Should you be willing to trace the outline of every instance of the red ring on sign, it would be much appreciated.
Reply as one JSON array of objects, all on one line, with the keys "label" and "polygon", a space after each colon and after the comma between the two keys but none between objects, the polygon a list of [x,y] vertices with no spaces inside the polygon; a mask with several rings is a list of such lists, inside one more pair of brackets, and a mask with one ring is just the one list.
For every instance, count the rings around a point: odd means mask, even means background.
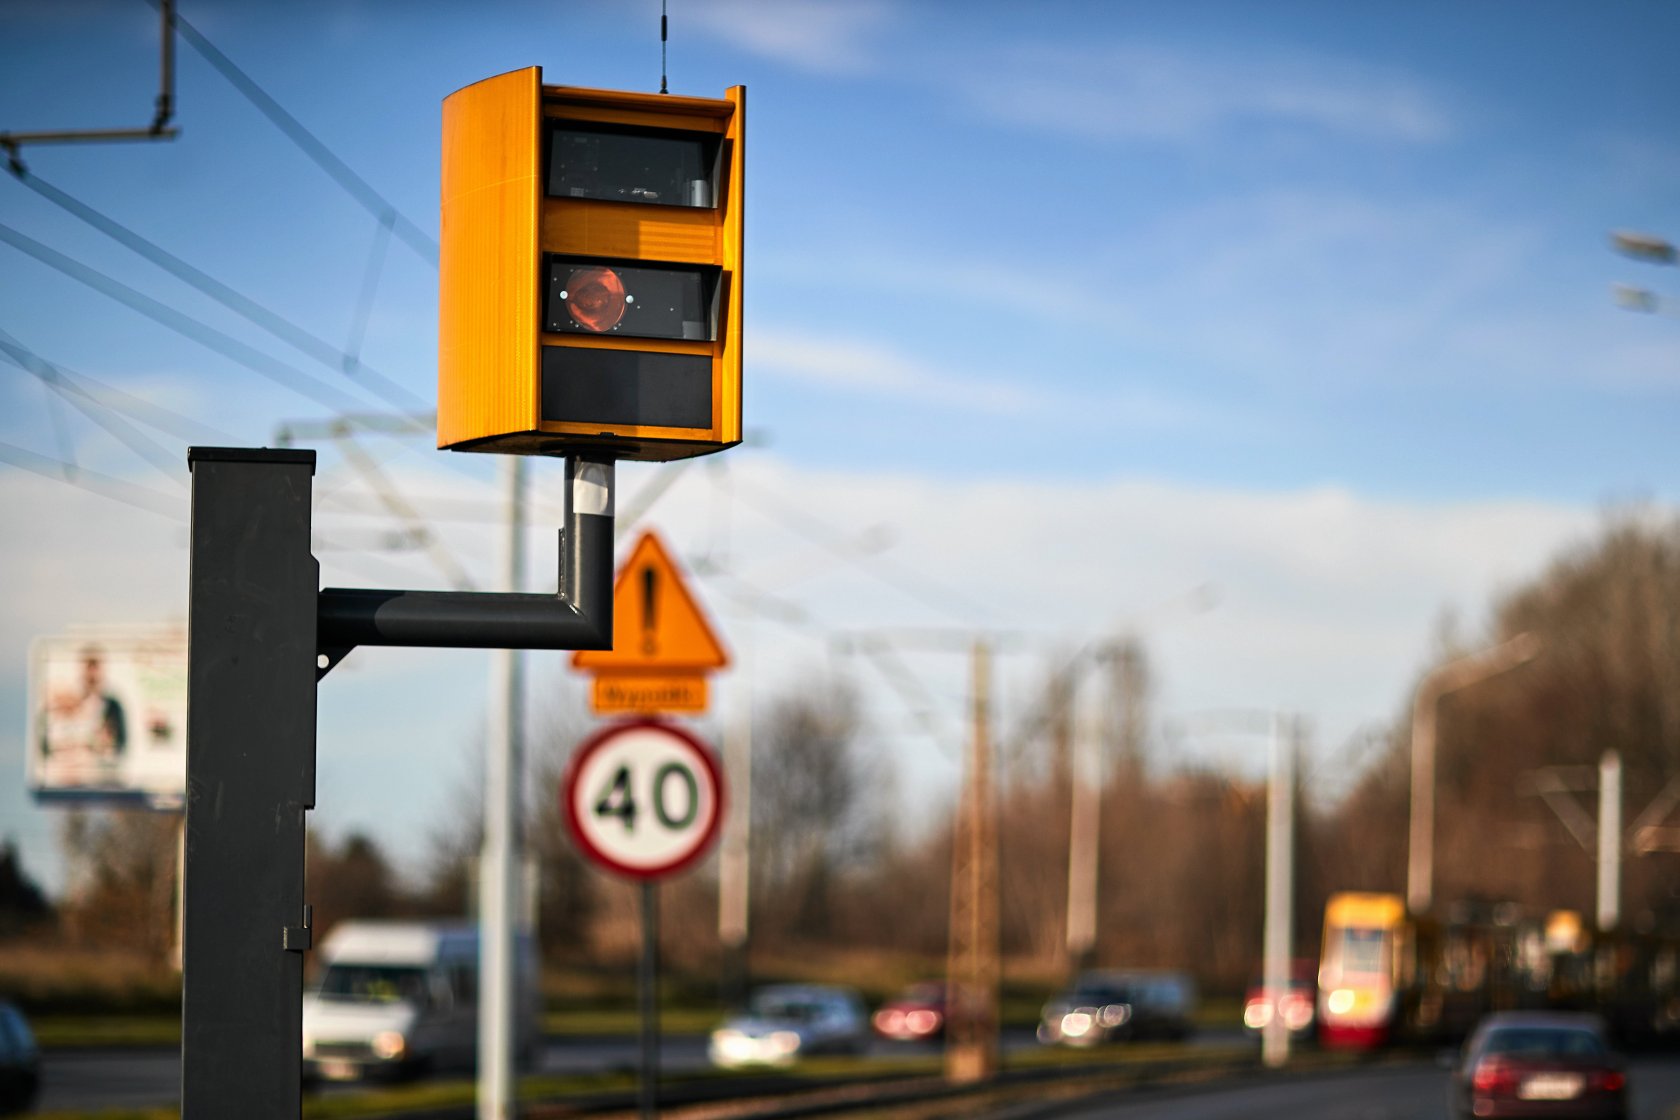
[{"label": "red ring on sign", "polygon": [[[561,809],[569,832],[578,849],[599,866],[613,873],[638,881],[657,880],[685,870],[704,857],[715,842],[726,813],[727,803],[722,773],[711,749],[686,729],[659,719],[637,718],[614,723],[598,730],[576,748],[568,762],[560,790]],[[681,742],[699,759],[711,782],[715,807],[710,820],[686,853],[668,863],[652,866],[635,866],[624,863],[600,847],[586,832],[576,816],[574,791],[591,757],[622,736],[641,731],[657,731]]]}]

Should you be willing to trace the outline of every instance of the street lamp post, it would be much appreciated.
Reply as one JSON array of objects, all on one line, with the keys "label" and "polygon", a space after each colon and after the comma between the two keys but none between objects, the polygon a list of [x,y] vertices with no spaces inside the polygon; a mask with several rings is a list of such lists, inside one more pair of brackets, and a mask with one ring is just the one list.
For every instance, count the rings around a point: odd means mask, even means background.
[{"label": "street lamp post", "polygon": [[1291,959],[1293,955],[1294,835],[1294,766],[1299,734],[1299,720],[1279,713],[1272,716],[1270,772],[1266,829],[1265,914],[1263,940],[1263,986],[1272,1015],[1262,1028],[1262,1060],[1269,1069],[1286,1065],[1289,1057],[1290,1029],[1283,1010],[1291,982]]},{"label": "street lamp post", "polygon": [[1663,238],[1647,233],[1631,231],[1612,231],[1611,238],[1613,247],[1619,252],[1634,259],[1663,264],[1676,264],[1678,254],[1675,246]]},{"label": "street lamp post", "polygon": [[1411,781],[1407,881],[1407,908],[1414,914],[1425,914],[1432,904],[1434,848],[1436,751],[1438,703],[1442,697],[1509,670],[1532,659],[1539,650],[1539,639],[1525,632],[1497,646],[1452,661],[1433,670],[1420,685],[1414,700],[1412,722]]},{"label": "street lamp post", "polygon": [[1303,725],[1302,717],[1282,712],[1239,709],[1206,714],[1207,718],[1251,734],[1267,734],[1269,744],[1264,866],[1264,909],[1262,933],[1262,993],[1272,1012],[1261,1028],[1263,1065],[1278,1069],[1289,1062],[1290,1038],[1284,1007],[1291,987],[1294,950],[1295,776]]},{"label": "street lamp post", "polygon": [[[1612,246],[1617,252],[1634,260],[1661,265],[1680,265],[1680,252],[1672,242],[1655,235],[1642,232],[1620,230],[1611,232],[1610,238]],[[1612,295],[1617,305],[1628,310],[1644,313],[1680,317],[1680,307],[1674,299],[1664,297],[1648,289],[1634,285],[1618,283],[1612,286]]]}]

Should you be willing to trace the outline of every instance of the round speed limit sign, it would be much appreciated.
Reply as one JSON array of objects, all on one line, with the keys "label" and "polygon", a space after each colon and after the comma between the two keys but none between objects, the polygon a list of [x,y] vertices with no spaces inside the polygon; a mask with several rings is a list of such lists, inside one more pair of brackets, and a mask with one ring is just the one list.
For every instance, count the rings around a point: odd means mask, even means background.
[{"label": "round speed limit sign", "polygon": [[607,727],[583,743],[572,756],[561,793],[562,807],[573,838],[584,853],[606,869],[637,879],[654,879],[678,872],[703,856],[721,827],[724,795],[722,777],[710,750],[684,729],[655,720],[640,720]]}]

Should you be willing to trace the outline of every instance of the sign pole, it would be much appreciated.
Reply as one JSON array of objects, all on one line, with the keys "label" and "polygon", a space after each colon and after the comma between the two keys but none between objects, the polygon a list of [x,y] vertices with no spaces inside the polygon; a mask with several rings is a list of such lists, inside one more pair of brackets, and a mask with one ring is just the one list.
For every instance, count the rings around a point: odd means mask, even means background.
[{"label": "sign pole", "polygon": [[652,1120],[657,1114],[657,1081],[659,1074],[659,1026],[657,1000],[659,907],[657,880],[647,879],[641,883],[642,950],[638,973],[638,990],[640,1006],[640,1053],[641,1075],[638,1093],[638,1111],[640,1120]]},{"label": "sign pole", "polygon": [[635,720],[600,730],[574,750],[561,790],[561,804],[569,831],[582,854],[604,869],[640,883],[642,947],[637,976],[640,1029],[639,1117],[650,1120],[656,1115],[659,1064],[658,973],[659,931],[658,880],[692,866],[713,844],[726,811],[723,776],[709,748],[685,729],[656,720]]}]

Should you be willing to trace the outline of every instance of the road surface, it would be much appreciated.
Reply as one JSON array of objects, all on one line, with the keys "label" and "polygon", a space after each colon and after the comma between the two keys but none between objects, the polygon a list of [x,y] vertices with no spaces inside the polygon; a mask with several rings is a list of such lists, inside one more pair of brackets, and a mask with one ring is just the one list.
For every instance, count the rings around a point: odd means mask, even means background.
[{"label": "road surface", "polygon": [[[1037,1105],[1000,1110],[986,1120],[1140,1120],[1443,1120],[1447,1115],[1448,1071],[1421,1061],[1410,1065],[1373,1065],[1343,1072],[1244,1078],[1206,1086],[1126,1092],[1056,1108]],[[1680,1056],[1634,1057],[1628,1065],[1633,1094],[1632,1120],[1670,1120],[1680,1102]]]}]

